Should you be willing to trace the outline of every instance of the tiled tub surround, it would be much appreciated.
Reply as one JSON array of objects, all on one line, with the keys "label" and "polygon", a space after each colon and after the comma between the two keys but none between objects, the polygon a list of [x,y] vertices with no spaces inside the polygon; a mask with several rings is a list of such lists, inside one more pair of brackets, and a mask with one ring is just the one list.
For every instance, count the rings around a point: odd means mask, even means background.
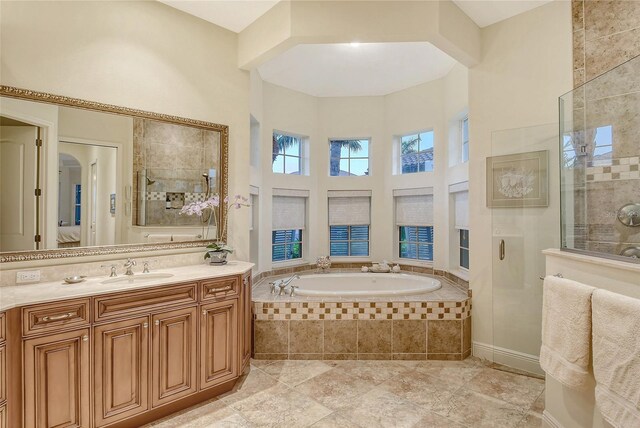
[{"label": "tiled tub surround", "polygon": [[265,278],[256,285],[253,292],[254,332],[254,350],[256,359],[393,360],[462,360],[471,354],[471,302],[467,291],[441,277],[435,277],[442,282],[442,289],[422,295],[381,298],[319,298],[300,296],[277,296],[269,292],[268,282],[276,278]]}]

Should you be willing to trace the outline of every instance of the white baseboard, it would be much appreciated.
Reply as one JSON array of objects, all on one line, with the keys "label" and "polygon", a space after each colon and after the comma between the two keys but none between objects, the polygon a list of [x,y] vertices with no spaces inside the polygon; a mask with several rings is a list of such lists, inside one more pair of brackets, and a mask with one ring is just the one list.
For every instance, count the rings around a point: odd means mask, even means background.
[{"label": "white baseboard", "polygon": [[563,425],[558,422],[547,410],[543,411],[542,424],[543,428],[564,428]]},{"label": "white baseboard", "polygon": [[479,342],[473,342],[473,355],[480,358],[520,370],[539,375],[544,375],[544,373],[540,366],[538,356],[528,354]]}]

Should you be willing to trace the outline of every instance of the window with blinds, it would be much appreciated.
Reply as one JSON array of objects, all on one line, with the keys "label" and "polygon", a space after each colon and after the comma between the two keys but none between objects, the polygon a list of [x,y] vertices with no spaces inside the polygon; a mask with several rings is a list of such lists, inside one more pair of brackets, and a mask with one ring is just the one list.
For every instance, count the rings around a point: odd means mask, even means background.
[{"label": "window with blinds", "polygon": [[371,191],[328,191],[330,249],[330,255],[337,257],[369,257],[369,239],[371,196]]},{"label": "window with blinds", "polygon": [[306,222],[306,203],[309,193],[305,190],[273,189],[272,216],[272,262],[279,262],[303,258],[303,239]]},{"label": "window with blinds", "polygon": [[450,233],[454,233],[457,239],[458,255],[458,267],[465,269],[469,269],[469,205],[468,182],[454,184],[449,186],[449,191],[453,198],[453,205],[454,221],[453,228]]},{"label": "window with blinds", "polygon": [[434,251],[433,203],[433,190],[429,188],[420,188],[416,189],[394,190],[395,210],[395,221],[398,233],[398,257],[405,259],[411,259],[425,261],[433,261]]}]

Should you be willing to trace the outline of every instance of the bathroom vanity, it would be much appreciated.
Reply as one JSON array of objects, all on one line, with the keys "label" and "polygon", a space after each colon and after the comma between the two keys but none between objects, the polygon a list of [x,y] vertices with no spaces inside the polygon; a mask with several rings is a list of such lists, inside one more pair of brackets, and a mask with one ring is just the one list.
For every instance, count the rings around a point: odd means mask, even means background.
[{"label": "bathroom vanity", "polygon": [[[116,281],[105,286],[105,278],[90,279],[84,283],[67,285],[60,282],[25,286],[3,287],[0,305],[0,427],[137,427],[166,415],[229,391],[249,364],[251,353],[251,263],[231,262],[228,266],[212,268],[206,265],[187,266],[169,270],[171,277]],[[143,278],[145,274],[137,274],[133,277]]]}]

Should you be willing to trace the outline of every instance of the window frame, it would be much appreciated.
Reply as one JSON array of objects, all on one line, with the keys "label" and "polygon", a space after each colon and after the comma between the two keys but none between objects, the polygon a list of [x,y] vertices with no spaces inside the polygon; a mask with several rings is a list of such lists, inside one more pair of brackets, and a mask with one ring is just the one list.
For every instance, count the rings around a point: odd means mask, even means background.
[{"label": "window frame", "polygon": [[[470,233],[469,229],[456,229],[458,232],[458,268],[466,272],[470,271],[469,270],[469,266],[462,266],[462,258],[461,256],[463,251],[466,251],[467,255],[467,261],[470,262],[470,247],[469,245],[470,239],[469,237]],[[462,232],[466,232],[467,236],[467,247],[462,247]]]},{"label": "window frame", "polygon": [[[329,167],[328,176],[341,178],[348,177],[366,177],[371,176],[371,161],[370,157],[371,151],[371,137],[362,138],[358,137],[359,138],[329,138]],[[340,157],[338,159],[339,166],[342,160],[347,160],[348,166],[348,175],[344,176],[336,175],[331,175],[331,146],[333,142],[342,141],[346,141],[348,140],[367,141],[367,156],[352,156],[351,149],[349,147],[348,157],[342,157],[342,153],[340,153]],[[351,175],[351,160],[367,160],[367,170],[368,174],[360,175]]]},{"label": "window frame", "polygon": [[[435,137],[435,132],[434,128],[429,128],[418,131],[402,134],[397,137],[397,148],[399,156],[397,161],[398,175],[406,175],[418,173],[433,173],[435,170],[435,148],[436,144]],[[403,169],[402,160],[403,156],[402,151],[402,142],[403,138],[414,136],[418,136],[419,139],[421,134],[425,134],[430,132],[432,135],[433,144],[431,148],[433,151],[433,157],[431,161],[431,169],[427,170],[426,168],[422,171],[419,170],[419,165],[417,171],[412,171],[404,172]],[[418,153],[428,149],[420,150],[420,144],[422,141],[421,138],[418,144],[418,150],[415,152]]]},{"label": "window frame", "polygon": [[[304,229],[288,229],[284,230],[272,230],[272,234],[271,247],[272,250],[271,259],[272,264],[284,263],[299,262],[304,260],[304,252],[305,254],[304,245],[305,240],[304,233]],[[287,258],[285,253],[285,258],[281,260],[274,260],[274,247],[279,246],[283,246],[292,245],[295,244],[300,244],[300,257],[291,258]],[[300,231],[300,241],[287,241],[285,238],[285,242],[281,243],[274,243],[274,239],[275,233],[280,232],[295,232]]]},{"label": "window frame", "polygon": [[[283,172],[274,171],[275,161],[272,162],[271,173],[276,174],[290,176],[303,176],[308,175],[306,166],[305,157],[306,150],[305,145],[308,137],[293,133],[280,131],[275,128],[272,133],[272,139],[275,134],[292,138],[298,141],[298,154],[296,155],[287,154],[287,149],[283,147],[283,153],[278,152],[276,156],[283,156]],[[296,158],[298,161],[298,174],[288,173],[286,171],[286,162],[287,158]],[[275,154],[272,149],[272,156]]]},{"label": "window frame", "polygon": [[[396,241],[397,247],[397,256],[399,261],[410,261],[414,263],[433,263],[435,258],[435,228],[433,225],[427,226],[397,225],[396,228],[397,237]],[[422,242],[418,240],[414,241],[401,241],[402,233],[401,229],[404,228],[415,228],[416,240],[419,235],[417,230],[420,228],[431,228],[431,241]],[[402,257],[401,253],[402,249],[402,244],[412,245],[416,245],[416,258]],[[427,246],[430,245],[432,258],[430,259],[419,258],[419,245]]]},{"label": "window frame", "polygon": [[[369,258],[371,250],[370,246],[371,232],[371,225],[329,225],[329,253],[330,257],[341,258]],[[331,240],[331,227],[347,227],[347,240]],[[367,242],[367,255],[352,255],[351,246],[353,242],[361,243],[363,242]],[[347,255],[337,255],[331,254],[331,247],[332,243],[347,243]],[[352,239],[352,227],[367,227],[367,240],[357,239]]]},{"label": "window frame", "polygon": [[82,184],[75,184],[74,189],[74,225],[77,226],[81,225],[81,214],[82,210],[81,206],[82,190]]},{"label": "window frame", "polygon": [[[465,163],[469,162],[469,150],[470,146],[469,129],[469,121],[468,114],[467,114],[459,120],[460,126],[460,155],[461,163]],[[465,123],[466,125],[466,135],[467,137],[465,141]],[[465,150],[465,144],[466,146],[466,153]]]}]

